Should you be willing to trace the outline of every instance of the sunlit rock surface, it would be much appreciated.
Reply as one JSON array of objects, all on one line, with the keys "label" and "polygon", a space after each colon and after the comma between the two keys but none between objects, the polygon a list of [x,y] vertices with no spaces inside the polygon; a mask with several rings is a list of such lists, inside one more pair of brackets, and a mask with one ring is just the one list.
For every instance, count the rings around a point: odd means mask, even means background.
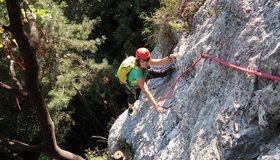
[{"label": "sunlit rock surface", "polygon": [[[202,59],[194,68],[179,79],[170,95],[164,100],[160,99],[168,93],[177,78],[188,69],[188,67],[196,61],[202,51],[223,61],[249,69],[280,77],[280,1],[276,0],[207,0],[194,16],[191,33],[181,35],[178,44],[175,49],[179,55],[176,63],[177,69],[173,74],[166,77],[151,80],[148,84],[155,97],[167,110],[167,114],[162,115],[157,112],[142,94],[135,105],[135,115],[131,117],[127,116],[127,110],[120,116],[111,128],[108,141],[110,152],[114,152],[119,142],[123,141],[130,145],[133,152],[133,159],[138,160],[206,160],[265,159],[280,159],[280,81],[271,80],[242,72],[221,65],[209,59]],[[156,48],[153,56],[159,56]]]}]

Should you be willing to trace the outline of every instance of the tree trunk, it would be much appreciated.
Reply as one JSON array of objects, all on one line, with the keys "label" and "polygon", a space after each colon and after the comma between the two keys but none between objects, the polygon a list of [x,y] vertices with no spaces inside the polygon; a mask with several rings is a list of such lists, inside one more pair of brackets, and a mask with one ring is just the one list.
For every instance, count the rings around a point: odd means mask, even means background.
[{"label": "tree trunk", "polygon": [[[23,27],[23,22],[21,18],[21,10],[19,0],[6,0],[7,7],[10,23],[9,29],[16,40],[18,44],[19,50],[24,61],[25,69],[25,80],[26,90],[28,94],[30,100],[33,107],[36,107],[37,113],[40,121],[41,129],[43,136],[42,144],[39,151],[49,156],[56,159],[69,160],[82,160],[83,158],[70,152],[66,151],[62,149],[57,145],[55,133],[55,127],[50,115],[48,108],[46,104],[40,91],[38,75],[39,71],[39,67],[37,63],[35,50],[39,43],[38,33],[36,27],[35,21],[31,14],[29,10],[25,10],[29,25],[30,29],[30,38],[28,39],[24,32]],[[28,4],[26,0],[24,0],[23,3],[24,8],[26,9],[28,8]],[[34,152],[38,151],[35,148]],[[0,138],[1,145],[3,141],[2,142]],[[24,145],[21,146],[24,148]]]}]

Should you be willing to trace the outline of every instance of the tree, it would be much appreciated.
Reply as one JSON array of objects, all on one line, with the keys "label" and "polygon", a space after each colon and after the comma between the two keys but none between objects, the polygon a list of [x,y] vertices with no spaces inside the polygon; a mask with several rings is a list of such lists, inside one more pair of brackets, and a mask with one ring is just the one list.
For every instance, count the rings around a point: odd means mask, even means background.
[{"label": "tree", "polygon": [[[31,103],[33,107],[35,107],[39,118],[40,124],[41,129],[43,137],[41,145],[31,145],[4,137],[0,137],[0,145],[8,147],[14,149],[18,149],[30,151],[35,152],[41,152],[52,158],[59,159],[79,160],[83,158],[68,151],[61,149],[58,145],[56,141],[55,131],[55,127],[50,115],[48,108],[44,100],[39,84],[39,67],[36,58],[36,50],[39,46],[39,36],[35,21],[31,13],[27,0],[22,0],[22,5],[27,17],[29,25],[30,33],[29,37],[25,34],[22,19],[20,4],[18,0],[7,0],[6,2],[8,14],[9,15],[10,25],[5,27],[5,29],[10,31],[15,39],[18,45],[19,51],[23,59],[25,67],[25,77],[26,95],[20,92],[23,96],[27,96]],[[3,84],[0,85],[7,89],[14,90]]]},{"label": "tree", "polygon": [[117,1],[107,0],[98,1],[86,0],[74,0],[70,1],[58,0],[54,1],[60,2],[64,2],[68,4],[68,7],[65,8],[65,12],[68,17],[73,19],[77,21],[81,21],[81,15],[85,15],[89,17],[94,18],[99,17],[101,20],[100,24],[98,25],[92,33],[92,36],[105,35],[107,39],[100,47],[96,55],[98,61],[102,60],[105,56],[111,62],[115,60],[122,61],[126,55],[132,55],[138,47],[148,46],[147,42],[144,38],[142,31],[144,27],[143,20],[139,17],[143,14],[149,15],[153,13],[156,9],[160,7],[160,0],[121,0]]}]

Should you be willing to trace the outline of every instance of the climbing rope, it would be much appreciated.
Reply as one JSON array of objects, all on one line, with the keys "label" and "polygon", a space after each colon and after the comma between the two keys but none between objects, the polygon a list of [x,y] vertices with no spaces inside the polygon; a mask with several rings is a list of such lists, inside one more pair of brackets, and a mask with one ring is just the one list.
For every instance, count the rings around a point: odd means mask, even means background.
[{"label": "climbing rope", "polygon": [[193,68],[194,68],[199,61],[204,57],[200,56],[189,68],[178,77],[176,79],[174,83],[169,91],[164,97],[160,98],[160,100],[158,101],[160,101],[167,98],[174,89],[176,84],[181,77],[182,77]]},{"label": "climbing rope", "polygon": [[267,79],[276,80],[280,81],[280,77],[279,76],[275,76],[267,74],[260,72],[259,72],[252,70],[240,67],[233,64],[227,63],[220,60],[216,58],[211,56],[204,53],[203,53],[200,55],[204,58],[208,58],[213,60],[225,66],[233,68],[238,70],[244,72],[258,76],[262,77]]},{"label": "climbing rope", "polygon": [[260,72],[259,72],[252,70],[248,69],[232,64],[222,61],[214,57],[204,53],[201,53],[198,59],[184,72],[177,78],[176,79],[174,83],[171,88],[165,96],[161,98],[160,99],[159,101],[166,99],[171,93],[174,89],[176,84],[181,77],[182,77],[193,68],[194,68],[201,59],[206,58],[213,60],[225,66],[236,69],[237,70],[247,73],[262,77],[268,79],[280,81],[280,77],[278,76],[271,75]]}]

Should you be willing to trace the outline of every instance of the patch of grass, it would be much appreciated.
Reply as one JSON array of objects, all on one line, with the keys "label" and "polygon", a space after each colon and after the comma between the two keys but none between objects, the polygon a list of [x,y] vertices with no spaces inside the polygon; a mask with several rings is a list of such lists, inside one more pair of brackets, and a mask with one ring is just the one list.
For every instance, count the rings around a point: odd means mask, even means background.
[{"label": "patch of grass", "polygon": [[[177,42],[175,34],[179,34],[182,32],[190,32],[190,27],[189,27],[192,22],[193,15],[198,11],[200,7],[204,4],[205,0],[161,0],[161,7],[157,10],[151,15],[141,15],[140,18],[144,19],[146,24],[142,34],[146,36],[149,43],[152,44],[156,44],[159,42],[168,43],[173,42],[173,44]],[[169,46],[161,45],[166,47],[162,49],[167,51]]]},{"label": "patch of grass", "polygon": [[218,16],[218,12],[215,8],[211,7],[209,8],[208,9],[208,13],[212,16],[217,17]]},{"label": "patch of grass", "polygon": [[92,151],[89,147],[87,150],[86,148],[86,152],[85,155],[87,160],[105,160],[109,159],[108,155],[108,151],[107,149],[103,150],[98,150],[100,149],[96,148],[93,150]]}]

